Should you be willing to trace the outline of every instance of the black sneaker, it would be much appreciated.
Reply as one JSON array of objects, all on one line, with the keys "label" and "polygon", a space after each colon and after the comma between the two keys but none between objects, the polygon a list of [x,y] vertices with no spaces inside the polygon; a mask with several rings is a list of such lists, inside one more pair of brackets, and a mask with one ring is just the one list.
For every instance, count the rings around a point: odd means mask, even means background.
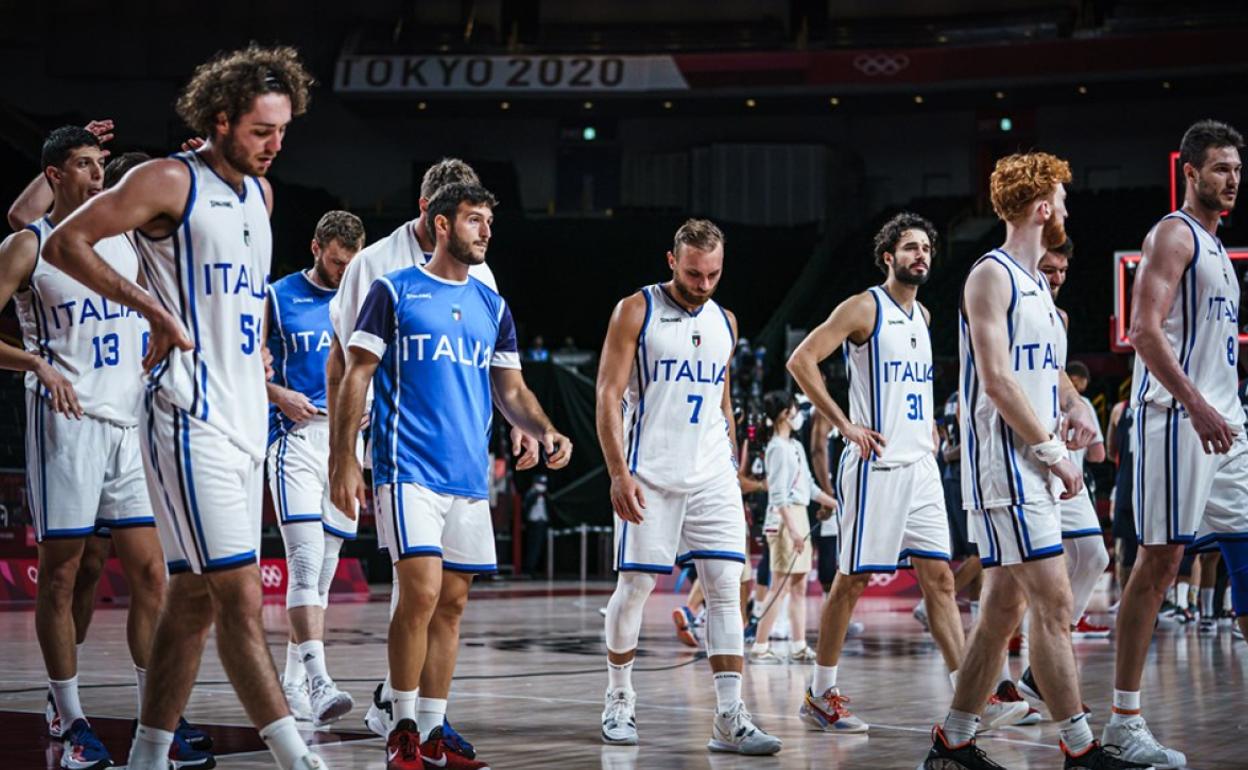
[{"label": "black sneaker", "polygon": [[180,717],[177,728],[177,732],[182,735],[191,748],[196,750],[205,752],[210,751],[213,745],[213,739],[201,729],[189,723],[184,717]]},{"label": "black sneaker", "polygon": [[1028,666],[1024,671],[1018,682],[1018,687],[1025,695],[1043,703],[1044,700],[1038,688],[1030,667]]},{"label": "black sneaker", "polygon": [[973,739],[953,748],[947,743],[941,726],[935,726],[932,730],[933,745],[922,766],[922,770],[1005,770],[1004,766],[999,765],[988,758],[984,751],[977,747]]},{"label": "black sneaker", "polygon": [[1120,758],[1117,747],[1104,747],[1098,742],[1094,742],[1078,757],[1068,754],[1064,745],[1062,747],[1065,758],[1064,770],[1153,770],[1153,765],[1142,764],[1133,762]]}]

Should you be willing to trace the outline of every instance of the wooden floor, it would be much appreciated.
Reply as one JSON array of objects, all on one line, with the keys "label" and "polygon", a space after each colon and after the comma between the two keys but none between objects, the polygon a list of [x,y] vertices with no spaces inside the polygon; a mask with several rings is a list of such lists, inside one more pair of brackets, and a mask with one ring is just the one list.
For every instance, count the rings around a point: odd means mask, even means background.
[{"label": "wooden floor", "polygon": [[[744,696],[759,725],[784,739],[784,750],[775,758],[753,759],[711,754],[705,749],[714,701],[707,664],[673,638],[669,612],[679,601],[671,594],[653,596],[647,610],[637,671],[639,748],[603,747],[598,736],[605,679],[601,608],[610,586],[555,586],[528,596],[495,589],[475,592],[466,614],[457,679],[450,698],[450,719],[494,768],[823,768],[913,768],[925,756],[930,726],[944,714],[951,694],[939,653],[909,614],[910,602],[865,599],[856,617],[867,625],[865,634],[849,641],[841,666],[841,685],[857,712],[872,725],[869,736],[830,736],[805,730],[796,715],[809,666],[747,666]],[[1223,628],[1217,637],[1198,637],[1195,630],[1162,625],[1157,633],[1144,682],[1144,709],[1158,738],[1186,751],[1193,768],[1248,768],[1248,648]],[[374,686],[385,671],[385,601],[331,605],[327,649],[331,673],[356,698],[357,708],[331,730],[314,734],[320,752],[333,768],[384,769],[382,741],[364,732],[362,718]],[[0,612],[0,711],[0,768],[54,768],[59,760],[59,745],[44,738],[45,675],[35,638],[32,611]],[[83,704],[119,763],[125,759],[134,704],[131,669],[125,645],[125,609],[98,610],[80,665]],[[211,641],[186,715],[217,738],[219,768],[257,768],[273,766],[225,680]],[[981,743],[995,760],[1009,768],[1061,767],[1055,728],[1047,721],[1031,728],[1010,728],[982,736]],[[1104,640],[1075,643],[1096,732],[1107,718],[1112,679],[1112,642]],[[274,658],[283,662],[286,627],[282,606],[269,605],[265,617]],[[817,601],[810,600],[809,615],[816,617]]]}]

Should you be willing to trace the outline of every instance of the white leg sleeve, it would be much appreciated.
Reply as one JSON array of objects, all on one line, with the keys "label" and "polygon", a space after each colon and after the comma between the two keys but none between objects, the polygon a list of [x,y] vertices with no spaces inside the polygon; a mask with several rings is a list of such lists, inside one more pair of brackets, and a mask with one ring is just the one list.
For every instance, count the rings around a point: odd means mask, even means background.
[{"label": "white leg sleeve", "polygon": [[605,621],[605,637],[608,651],[616,653],[627,653],[637,648],[645,602],[655,586],[656,578],[653,574],[629,571],[623,571],[618,574],[617,586],[608,603]]},{"label": "white leg sleeve", "polygon": [[328,607],[329,594],[339,561],[339,556],[343,543],[343,539],[327,532],[324,535],[324,551],[321,570],[319,575],[318,590],[320,604],[323,610]]},{"label": "white leg sleeve", "polygon": [[716,559],[697,559],[696,564],[699,577],[706,599],[706,626],[705,641],[708,655],[742,656],[744,651],[743,627],[739,603],[739,585],[744,565],[735,561]]},{"label": "white leg sleeve", "polygon": [[1072,624],[1076,624],[1086,610],[1099,578],[1109,565],[1109,557],[1101,538],[1096,536],[1063,539],[1063,546],[1073,599],[1073,613]]},{"label": "white leg sleeve", "polygon": [[288,575],[287,609],[305,606],[320,606],[320,596],[318,587],[325,549],[325,536],[319,521],[312,521],[282,525],[280,529],[285,544]]}]

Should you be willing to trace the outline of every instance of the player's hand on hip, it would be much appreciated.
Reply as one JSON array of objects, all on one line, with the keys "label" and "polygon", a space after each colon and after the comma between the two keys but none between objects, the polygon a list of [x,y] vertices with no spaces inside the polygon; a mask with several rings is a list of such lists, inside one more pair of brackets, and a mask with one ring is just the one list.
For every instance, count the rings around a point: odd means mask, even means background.
[{"label": "player's hand on hip", "polygon": [[83,413],[72,384],[66,377],[46,361],[41,361],[39,367],[34,371],[40,383],[48,390],[47,397],[54,411],[72,419],[81,419]]},{"label": "player's hand on hip", "polygon": [[539,449],[540,445],[537,439],[527,434],[518,427],[512,426],[510,434],[512,445],[512,454],[516,459],[515,470],[520,471],[527,470],[537,466],[539,459]]},{"label": "player's hand on hip", "polygon": [[886,445],[884,437],[876,431],[860,426],[851,424],[843,433],[844,439],[848,442],[855,444],[859,449],[860,454],[863,459],[869,458],[871,454],[881,455]]},{"label": "player's hand on hip", "polygon": [[175,347],[187,351],[194,349],[194,344],[178,320],[172,315],[163,309],[148,318],[150,333],[148,349],[142,363],[145,371],[149,371],[166,358],[170,350]]},{"label": "player's hand on hip", "polygon": [[572,442],[568,437],[554,430],[549,430],[542,435],[541,447],[545,454],[545,464],[548,469],[555,470],[561,469],[569,463],[572,453]]},{"label": "player's hand on hip", "polygon": [[1080,402],[1077,407],[1064,415],[1063,438],[1068,449],[1076,450],[1085,448],[1095,441],[1098,433],[1094,415],[1090,414],[1086,404]]},{"label": "player's hand on hip", "polygon": [[351,520],[358,518],[358,512],[366,503],[366,491],[361,466],[353,453],[346,457],[336,458],[330,463],[331,471],[330,486],[331,502]]},{"label": "player's hand on hip", "polygon": [[630,474],[619,477],[613,477],[611,481],[610,493],[613,509],[620,518],[630,523],[639,524],[643,522],[645,505],[644,494],[635,479]]},{"label": "player's hand on hip", "polygon": [[283,388],[283,395],[278,398],[277,405],[286,417],[296,423],[304,422],[316,416],[318,411],[314,404],[303,393]]},{"label": "player's hand on hip", "polygon": [[1076,468],[1072,461],[1068,458],[1064,458],[1049,468],[1050,472],[1057,476],[1064,486],[1064,490],[1060,496],[1061,500],[1068,500],[1083,492],[1084,487],[1083,478],[1081,470]]},{"label": "player's hand on hip", "polygon": [[1203,451],[1207,454],[1225,454],[1229,451],[1234,441],[1234,433],[1223,417],[1202,398],[1200,402],[1187,409],[1190,421],[1200,440]]}]

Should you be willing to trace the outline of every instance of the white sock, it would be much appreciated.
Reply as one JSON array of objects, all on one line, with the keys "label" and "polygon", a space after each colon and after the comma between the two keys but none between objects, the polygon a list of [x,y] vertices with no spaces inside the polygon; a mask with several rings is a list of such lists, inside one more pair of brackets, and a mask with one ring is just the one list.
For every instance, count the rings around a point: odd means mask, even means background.
[{"label": "white sock", "polygon": [[49,684],[63,728],[67,732],[74,722],[85,717],[79,698],[78,683],[78,676],[76,675],[69,679],[61,681],[49,679]]},{"label": "white sock", "polygon": [[1176,589],[1172,584],[1167,590],[1166,594],[1165,599],[1173,604],[1177,603],[1176,598]]},{"label": "white sock", "polygon": [[1001,673],[1001,681],[1007,681],[1005,680],[1013,681],[1013,677],[1010,665],[1008,652],[1003,661]]},{"label": "white sock", "polygon": [[402,719],[408,719],[415,721],[417,717],[416,705],[418,690],[407,691],[393,690],[392,695],[393,721],[392,725],[397,725]]},{"label": "white sock", "polygon": [[1185,609],[1189,608],[1190,602],[1189,593],[1190,595],[1190,584],[1187,582],[1179,582],[1176,591],[1176,603],[1180,609]]},{"label": "white sock", "polygon": [[742,678],[741,672],[715,672],[714,677],[714,684],[717,700],[717,708],[720,713],[726,713],[741,700]]},{"label": "white sock", "polygon": [[301,685],[306,676],[306,670],[301,658],[299,645],[288,641],[287,649],[286,664],[283,679],[284,686],[289,687]]},{"label": "white sock", "polygon": [[447,699],[419,697],[416,706],[417,723],[422,742],[428,738],[433,729],[442,726],[447,708]]},{"label": "white sock", "polygon": [[980,605],[979,601],[974,600],[969,602],[970,616],[971,625],[973,626],[978,621]]},{"label": "white sock", "polygon": [[608,672],[609,690],[613,690],[623,689],[629,691],[633,691],[633,687],[631,677],[634,661],[631,660],[624,664],[615,664],[608,661]]},{"label": "white sock", "polygon": [[1113,697],[1110,724],[1117,724],[1121,723],[1140,715],[1140,706],[1141,700],[1139,691],[1128,691],[1115,688],[1113,692]]},{"label": "white sock", "polygon": [[130,770],[167,770],[169,761],[168,757],[174,734],[168,731],[140,724],[137,729],[129,755],[127,766]]},{"label": "white sock", "polygon": [[265,742],[276,761],[278,767],[282,770],[291,770],[296,763],[309,753],[308,747],[298,732],[295,717],[287,715],[263,727],[259,732],[261,738]]},{"label": "white sock", "polygon": [[309,640],[298,645],[298,651],[304,666],[306,670],[310,686],[313,690],[326,683],[332,682],[327,671],[323,642],[319,640]]},{"label": "white sock", "polygon": [[956,686],[958,675],[957,669],[949,672],[948,677],[953,691],[956,692]]},{"label": "white sock", "polygon": [[1229,585],[1224,592],[1222,609],[1228,612],[1233,611],[1233,601],[1232,592]]},{"label": "white sock", "polygon": [[147,670],[138,666],[134,666],[136,681],[136,694],[137,698],[136,717],[141,718],[141,711],[144,694]]},{"label": "white sock", "polygon": [[384,680],[380,697],[383,702],[389,701],[393,701],[394,694],[389,673],[388,671]]},{"label": "white sock", "polygon": [[952,747],[961,745],[973,739],[980,720],[979,716],[973,713],[957,711],[951,709],[947,715],[942,728],[947,742]]},{"label": "white sock", "polygon": [[1059,723],[1059,735],[1069,754],[1079,757],[1092,744],[1094,739],[1085,713],[1081,712]]},{"label": "white sock", "polygon": [[1210,619],[1214,617],[1214,598],[1215,588],[1200,588],[1200,614],[1203,618]]},{"label": "white sock", "polygon": [[837,687],[838,665],[823,666],[816,663],[814,667],[814,672],[811,687],[811,693],[816,696],[821,696],[829,690]]}]

